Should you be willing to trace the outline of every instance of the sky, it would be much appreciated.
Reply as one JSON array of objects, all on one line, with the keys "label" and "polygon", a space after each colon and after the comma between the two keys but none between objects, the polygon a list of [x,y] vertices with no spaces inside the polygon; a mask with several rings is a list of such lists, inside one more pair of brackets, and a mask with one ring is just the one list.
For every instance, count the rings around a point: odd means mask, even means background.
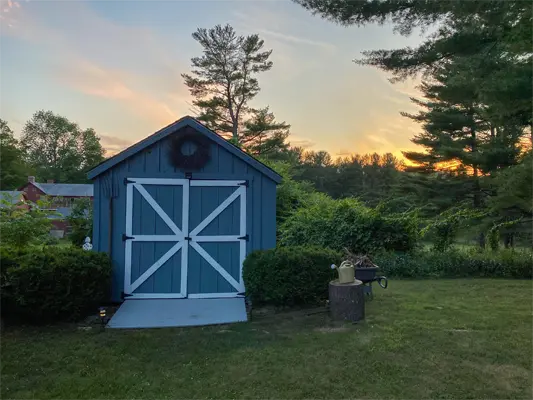
[{"label": "sky", "polygon": [[190,36],[198,28],[209,28],[219,24],[231,24],[239,34],[257,33],[265,40],[265,48],[272,49],[273,69],[258,76],[261,91],[251,104],[256,107],[269,106],[279,120],[291,124],[290,144],[313,150],[326,150],[336,157],[357,153],[388,152],[401,156],[401,151],[416,148],[409,140],[420,130],[418,125],[400,115],[400,111],[416,112],[418,108],[409,101],[409,96],[419,96],[415,81],[391,84],[386,73],[371,67],[358,66],[353,62],[364,50],[397,48],[417,45],[422,39],[418,34],[405,38],[394,33],[391,26],[342,27],[313,15],[298,5],[287,1],[93,1],[0,0],[0,115],[18,135],[27,120],[38,110],[50,110],[78,123],[83,128],[94,127],[109,155],[116,153],[185,115],[192,114],[190,96],[180,74],[190,71],[190,58],[201,55],[202,48]]}]

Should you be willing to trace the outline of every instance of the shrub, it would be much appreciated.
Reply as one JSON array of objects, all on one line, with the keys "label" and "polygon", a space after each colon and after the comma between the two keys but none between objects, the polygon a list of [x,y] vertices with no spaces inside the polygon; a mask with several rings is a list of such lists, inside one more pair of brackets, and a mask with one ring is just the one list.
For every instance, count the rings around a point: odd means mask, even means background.
[{"label": "shrub", "polygon": [[489,245],[489,246],[493,251],[497,251],[499,249],[500,239],[500,233],[497,227],[493,227],[493,228],[489,230],[487,237]]},{"label": "shrub", "polygon": [[111,273],[111,266],[107,255],[103,253],[90,252],[75,248],[47,247],[40,249],[28,249],[24,252],[16,251],[4,247],[1,252],[2,260],[2,280],[1,284],[2,318],[38,324],[65,320],[72,321],[85,316],[90,312],[94,312],[99,305],[109,300],[109,296]]},{"label": "shrub", "polygon": [[345,246],[354,253],[371,254],[383,249],[401,251],[408,251],[416,245],[418,227],[416,218],[412,214],[396,215],[385,215],[377,209],[368,208],[355,199],[348,199],[336,200],[323,196],[314,203],[299,209],[287,219],[280,228],[280,243],[285,246],[316,245],[338,250],[342,250]]},{"label": "shrub", "polygon": [[337,251],[316,247],[282,247],[276,249],[257,251],[250,254],[244,262],[243,277],[245,282],[247,294],[251,297],[252,302],[259,304],[272,304],[278,306],[284,306],[313,304],[327,298],[329,281],[335,278],[336,273],[330,269],[330,264],[340,262],[341,254]]},{"label": "shrub", "polygon": [[411,278],[444,278],[477,277],[511,278],[532,279],[532,253],[509,250],[497,252],[481,251],[463,251],[452,249],[444,252],[437,252],[429,250],[400,254],[391,252],[385,252],[378,255],[374,258],[374,262],[380,267],[380,272],[388,277]]},{"label": "shrub", "polygon": [[84,243],[86,237],[92,238],[93,205],[91,200],[86,198],[76,199],[73,205],[71,214],[67,218],[68,222],[71,227],[71,232],[68,237],[71,242],[76,246],[81,247]]},{"label": "shrub", "polygon": [[2,201],[2,206],[0,209],[0,230],[2,234],[0,238],[2,245],[7,245],[21,249],[33,244],[41,244],[45,241],[52,226],[49,216],[56,213],[46,210],[49,204],[44,200],[40,200],[36,203],[27,202],[23,204],[19,203],[13,204],[6,201]]},{"label": "shrub", "polygon": [[10,314],[8,310],[12,310],[14,306],[11,296],[8,295],[5,289],[8,289],[8,273],[11,269],[19,267],[19,258],[24,254],[22,250],[12,247],[8,247],[3,244],[0,248],[0,296],[1,300],[0,311],[2,314],[2,318],[4,318],[6,314]]}]

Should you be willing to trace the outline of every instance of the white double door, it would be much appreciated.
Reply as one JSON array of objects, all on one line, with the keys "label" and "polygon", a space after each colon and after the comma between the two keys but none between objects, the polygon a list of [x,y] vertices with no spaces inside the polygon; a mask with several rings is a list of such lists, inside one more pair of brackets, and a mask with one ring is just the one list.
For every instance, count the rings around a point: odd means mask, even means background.
[{"label": "white double door", "polygon": [[[247,234],[246,229],[246,196],[247,182],[240,180],[207,180],[140,178],[127,178],[126,183],[126,222],[123,237],[125,246],[124,294],[130,298],[201,298],[234,297],[243,292],[242,266],[246,253]],[[222,223],[216,219],[231,211],[231,218]],[[233,248],[232,256],[228,258],[224,245]],[[192,213],[196,222],[190,227]],[[203,191],[203,200],[199,202],[198,197]],[[218,249],[207,252],[206,247]],[[224,263],[215,258],[224,258]],[[200,271],[200,263],[205,270]],[[229,228],[232,234],[226,234]]]}]

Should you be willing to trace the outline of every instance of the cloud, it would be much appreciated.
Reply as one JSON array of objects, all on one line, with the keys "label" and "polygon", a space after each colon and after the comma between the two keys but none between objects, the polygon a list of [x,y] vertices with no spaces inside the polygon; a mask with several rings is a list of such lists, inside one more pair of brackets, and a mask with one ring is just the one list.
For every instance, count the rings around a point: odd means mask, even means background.
[{"label": "cloud", "polygon": [[189,95],[181,80],[180,74],[184,69],[179,60],[169,52],[164,40],[147,29],[131,26],[119,25],[98,15],[88,5],[78,2],[64,2],[54,4],[30,3],[20,10],[17,25],[11,29],[2,29],[2,35],[13,36],[35,44],[49,52],[48,67],[52,69],[51,75],[61,83],[85,95],[110,101],[129,110],[130,118],[148,120],[154,128],[164,125],[177,119],[187,112]]},{"label": "cloud", "polygon": [[390,146],[391,144],[387,139],[382,136],[372,135],[367,135],[366,138],[375,143],[380,144],[378,145]]},{"label": "cloud", "polygon": [[278,32],[273,31],[266,29],[255,29],[256,32],[261,33],[265,35],[277,38],[287,42],[298,44],[302,44],[314,46],[329,50],[335,50],[335,45],[328,43],[320,41],[312,40]]},{"label": "cloud", "polygon": [[[310,49],[322,53],[326,56],[330,56],[337,51],[334,44],[299,35],[302,27],[309,28],[308,26],[303,26],[301,22],[289,17],[280,10],[273,12],[271,7],[265,7],[261,2],[249,2],[244,9],[232,11],[232,15],[236,18],[233,24],[238,32],[246,34],[259,34],[265,41],[265,48],[274,50],[271,57],[275,67],[264,80],[268,82],[276,82],[291,81],[300,76],[306,71],[317,67],[321,62],[315,58],[308,59],[301,63],[301,54],[306,52]],[[280,2],[280,7],[284,3]]]},{"label": "cloud", "polygon": [[114,136],[103,135],[99,135],[101,142],[102,143],[108,146],[128,147],[132,144],[131,142],[122,138]]},{"label": "cloud", "polygon": [[134,74],[125,72],[121,70],[105,69],[100,66],[85,60],[77,60],[69,65],[66,69],[59,74],[58,79],[84,94],[111,100],[119,101],[135,113],[135,118],[142,118],[153,122],[158,125],[164,125],[179,118],[187,108],[186,97],[169,94],[165,99],[165,93],[151,92],[136,88],[136,82],[143,78]]},{"label": "cloud", "polygon": [[309,149],[313,147],[316,143],[313,141],[303,137],[296,135],[291,134],[289,137],[288,141],[289,141],[291,146],[296,147],[300,147],[304,149]]},{"label": "cloud", "polygon": [[7,2],[3,1],[0,2],[0,21],[4,21],[1,25],[3,25],[9,29],[11,29],[17,24],[18,18],[19,13],[20,3],[17,1],[8,0]]},{"label": "cloud", "polygon": [[100,142],[106,153],[106,156],[111,156],[118,153],[128,147],[134,144],[128,140],[119,137],[106,135],[99,135]]},{"label": "cloud", "polygon": [[345,157],[349,156],[353,154],[353,151],[344,148],[342,149],[341,149],[337,152],[335,154],[336,157]]}]

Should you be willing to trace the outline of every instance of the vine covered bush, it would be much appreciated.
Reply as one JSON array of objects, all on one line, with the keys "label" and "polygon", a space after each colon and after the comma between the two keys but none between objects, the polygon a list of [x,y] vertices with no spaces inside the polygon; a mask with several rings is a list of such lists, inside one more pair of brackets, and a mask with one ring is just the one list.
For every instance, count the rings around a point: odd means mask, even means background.
[{"label": "vine covered bush", "polygon": [[335,278],[336,273],[330,267],[332,263],[339,263],[341,259],[341,253],[333,250],[316,247],[281,247],[269,250],[263,250],[252,252],[245,260],[243,268],[243,278],[245,282],[246,292],[254,304],[270,304],[278,306],[286,306],[315,304],[327,298],[329,281]]},{"label": "vine covered bush", "polygon": [[355,199],[334,200],[328,197],[318,197],[316,202],[299,209],[286,219],[280,228],[280,245],[285,246],[314,245],[339,250],[347,248],[354,253],[373,254],[381,250],[408,251],[415,247],[418,236],[418,223],[415,215],[407,213],[402,215],[384,214],[378,209],[367,207]]}]

